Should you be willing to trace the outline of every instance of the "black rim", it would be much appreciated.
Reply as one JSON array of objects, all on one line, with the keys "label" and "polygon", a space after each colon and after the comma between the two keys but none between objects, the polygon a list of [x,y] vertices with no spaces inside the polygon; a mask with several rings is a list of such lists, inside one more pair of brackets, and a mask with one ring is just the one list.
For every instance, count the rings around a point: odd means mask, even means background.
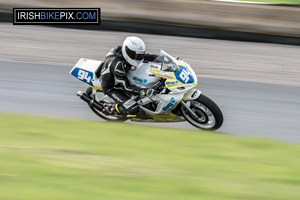
[{"label": "black rim", "polygon": [[214,115],[210,109],[208,107],[201,103],[196,101],[190,101],[190,109],[198,116],[196,117],[191,116],[187,110],[182,106],[181,106],[183,114],[187,121],[188,121],[193,125],[199,128],[204,129],[213,129],[216,123],[216,120]]},{"label": "black rim", "polygon": [[205,124],[208,122],[208,116],[203,112],[202,111],[202,110],[194,108],[191,109],[196,113],[196,114],[198,117],[198,119],[193,119],[200,123]]},{"label": "black rim", "polygon": [[183,110],[191,117],[191,118],[199,123],[204,124],[206,124],[208,122],[208,118],[207,114],[200,109],[196,107],[194,102],[191,102],[191,110],[194,111],[198,118],[195,118],[188,113],[186,109]]}]

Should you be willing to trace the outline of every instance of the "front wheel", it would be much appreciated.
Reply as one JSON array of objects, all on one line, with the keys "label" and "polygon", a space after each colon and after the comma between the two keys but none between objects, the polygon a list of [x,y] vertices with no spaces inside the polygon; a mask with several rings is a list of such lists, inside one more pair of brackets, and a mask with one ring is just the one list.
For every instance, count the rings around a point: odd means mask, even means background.
[{"label": "front wheel", "polygon": [[187,110],[184,106],[181,106],[181,110],[182,114],[186,120],[194,126],[201,129],[210,130],[215,130],[221,127],[223,123],[223,115],[221,110],[216,103],[214,103],[211,99],[206,96],[202,94],[195,100],[185,102],[188,107],[196,114],[196,116],[192,116]]}]

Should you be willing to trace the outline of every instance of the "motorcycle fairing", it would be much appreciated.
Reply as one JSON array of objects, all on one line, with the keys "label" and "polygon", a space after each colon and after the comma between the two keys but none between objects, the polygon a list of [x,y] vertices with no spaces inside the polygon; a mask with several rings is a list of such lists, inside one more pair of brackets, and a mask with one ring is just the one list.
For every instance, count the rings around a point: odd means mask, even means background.
[{"label": "motorcycle fairing", "polygon": [[181,101],[184,96],[184,93],[179,93],[175,94],[161,94],[157,96],[154,100],[160,103],[157,104],[156,110],[154,111],[149,110],[141,105],[140,106],[141,109],[148,113],[158,115],[156,114],[160,114],[168,112],[175,108]]},{"label": "motorcycle fairing", "polygon": [[133,118],[132,121],[141,122],[180,122],[185,121],[184,117],[176,115],[170,112],[166,112],[168,113],[158,114],[159,115],[148,113],[148,115],[152,118],[148,119],[143,119],[137,118]]},{"label": "motorcycle fairing", "polygon": [[143,87],[149,88],[155,83],[158,81],[158,77],[154,76],[153,75],[150,70],[149,64],[148,63],[144,63],[140,65],[139,68],[133,71],[130,71],[130,73],[127,73],[127,77],[131,85],[135,85],[142,88]]},{"label": "motorcycle fairing", "polygon": [[101,65],[102,61],[91,60],[89,59],[81,58],[72,69],[69,73],[75,77],[89,86],[98,90],[102,91],[101,84],[100,80],[96,77],[96,74],[95,74],[100,65]]},{"label": "motorcycle fairing", "polygon": [[174,59],[173,61],[178,65],[180,70],[175,72],[172,72],[160,70],[154,65],[150,67],[150,72],[154,74],[156,76],[166,79],[165,84],[166,88],[170,88],[171,92],[173,87],[174,92],[184,92],[181,90],[177,91],[178,87],[180,89],[184,87],[184,91],[197,86],[197,78],[195,73],[189,65],[183,61]]}]

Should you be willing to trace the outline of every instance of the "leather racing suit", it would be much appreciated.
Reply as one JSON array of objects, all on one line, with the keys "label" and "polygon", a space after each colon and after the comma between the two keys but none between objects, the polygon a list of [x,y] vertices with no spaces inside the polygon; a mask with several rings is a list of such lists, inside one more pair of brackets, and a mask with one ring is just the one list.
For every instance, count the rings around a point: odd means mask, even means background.
[{"label": "leather racing suit", "polygon": [[[137,114],[139,108],[137,102],[130,97],[137,96],[142,88],[140,88],[134,85],[130,85],[129,81],[126,75],[127,73],[132,67],[122,56],[121,46],[117,46],[109,51],[103,63],[101,71],[101,85],[104,93],[113,99],[119,104],[117,110],[122,114],[128,114],[133,115]],[[150,62],[155,60],[158,55],[146,53],[144,57],[144,62],[150,61]]]}]

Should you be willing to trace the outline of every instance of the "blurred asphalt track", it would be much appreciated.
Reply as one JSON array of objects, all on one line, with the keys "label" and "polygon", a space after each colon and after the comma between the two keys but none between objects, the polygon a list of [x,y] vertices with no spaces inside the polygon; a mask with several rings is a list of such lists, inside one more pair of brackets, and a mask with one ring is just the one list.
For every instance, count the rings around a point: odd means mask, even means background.
[{"label": "blurred asphalt track", "polygon": [[[147,46],[147,51],[157,53],[160,48],[172,55],[181,57],[192,66],[198,76],[202,77],[247,80],[261,82],[295,85],[300,85],[300,58],[299,60],[300,50],[299,46],[248,42],[231,41],[207,39],[182,37],[147,34],[133,34],[136,36],[143,38]],[[112,47],[122,44],[125,37],[132,34],[127,32],[101,31],[94,31],[71,29],[57,28],[41,26],[16,26],[6,23],[0,23],[0,58],[4,59],[44,62],[48,62],[65,63],[71,65],[75,63],[82,57],[92,59],[103,59],[107,53]]]},{"label": "blurred asphalt track", "polygon": [[[242,81],[208,78],[199,78],[198,88],[205,94],[210,97],[220,106],[223,111],[225,120],[223,126],[219,131],[236,135],[261,137],[277,139],[294,142],[300,142],[300,125],[299,121],[300,117],[300,87]],[[79,99],[76,95],[77,90],[84,90],[86,86],[75,78],[70,76],[68,73],[72,67],[65,64],[52,64],[17,61],[10,61],[0,60],[0,100],[0,108],[1,112],[13,112],[45,115],[76,118],[92,120],[100,120],[88,107],[86,103]],[[190,128],[194,128],[185,122],[183,123],[170,123],[158,124],[165,127]]]}]

